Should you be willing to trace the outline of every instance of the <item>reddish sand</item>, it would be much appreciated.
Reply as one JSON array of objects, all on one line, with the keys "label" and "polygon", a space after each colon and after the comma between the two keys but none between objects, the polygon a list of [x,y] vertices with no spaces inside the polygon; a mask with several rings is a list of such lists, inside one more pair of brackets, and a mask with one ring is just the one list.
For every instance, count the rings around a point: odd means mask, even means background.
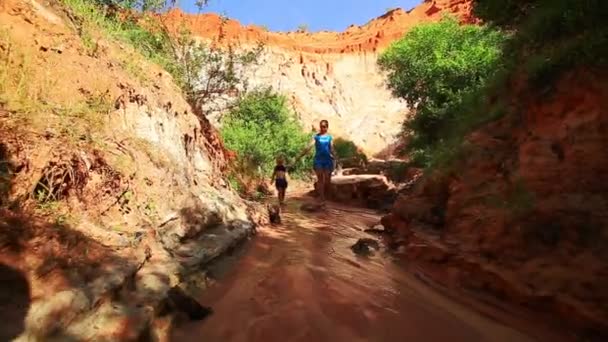
[{"label": "reddish sand", "polygon": [[378,219],[372,212],[331,205],[327,213],[312,214],[300,212],[297,203],[290,203],[282,225],[262,230],[237,262],[219,282],[204,293],[201,302],[214,308],[215,313],[205,321],[186,323],[171,333],[171,341],[384,341],[524,341],[543,340],[560,341],[561,337],[548,335],[544,332],[524,333],[488,317],[494,317],[513,326],[525,326],[520,318],[514,318],[490,309],[483,315],[465,305],[450,300],[418,280],[381,252],[369,258],[357,257],[349,247],[362,237],[372,237],[361,232]]}]

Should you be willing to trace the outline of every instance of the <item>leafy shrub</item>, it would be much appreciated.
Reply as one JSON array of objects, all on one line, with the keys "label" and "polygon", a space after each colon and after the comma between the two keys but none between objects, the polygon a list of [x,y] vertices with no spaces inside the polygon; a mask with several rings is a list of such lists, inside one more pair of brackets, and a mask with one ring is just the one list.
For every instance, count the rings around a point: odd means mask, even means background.
[{"label": "leafy shrub", "polygon": [[474,6],[475,15],[494,25],[515,30],[515,34],[505,49],[510,70],[516,70],[522,65],[529,76],[530,83],[533,88],[544,87],[551,84],[564,72],[578,66],[606,66],[608,62],[608,22],[606,18],[608,11],[608,2],[601,0],[493,0],[476,0]]},{"label": "leafy shrub", "polygon": [[[169,37],[164,30],[162,30],[158,21],[135,12],[130,15],[121,15],[119,9],[126,10],[136,5],[135,1],[117,1],[61,0],[71,11],[71,17],[85,45],[96,44],[91,41],[92,32],[100,27],[109,37],[127,42],[133,46],[144,56],[163,66],[168,65],[171,55]],[[153,6],[151,3],[145,6]],[[138,6],[143,6],[141,2]]]},{"label": "leafy shrub", "polygon": [[238,101],[235,107],[224,118],[221,133],[227,147],[237,153],[237,162],[246,165],[248,169],[256,168],[257,176],[262,177],[271,173],[275,165],[276,157],[280,155],[285,157],[287,165],[294,167],[292,172],[301,173],[311,166],[310,159],[303,158],[297,165],[290,164],[311,139],[310,135],[305,133],[288,108],[286,97],[276,93],[270,88],[253,90]]},{"label": "leafy shrub", "polygon": [[430,151],[443,144],[449,131],[455,126],[464,126],[464,112],[456,109],[464,108],[471,101],[478,101],[477,93],[484,85],[486,80],[501,67],[501,48],[506,36],[501,32],[485,26],[461,25],[453,18],[445,17],[439,22],[417,26],[402,39],[392,45],[380,56],[379,64],[382,69],[388,72],[388,85],[395,95],[406,100],[409,106],[416,110],[413,118],[405,123],[404,131],[411,135],[408,147],[421,163],[428,164]]},{"label": "leafy shrub", "polygon": [[216,101],[228,94],[236,95],[242,92],[246,92],[248,83],[245,74],[250,66],[256,65],[264,46],[261,42],[251,49],[242,49],[238,52],[231,46],[220,48],[197,41],[188,30],[183,28],[178,34],[170,37],[169,41],[171,49],[171,62],[164,66],[174,77],[184,92],[188,100],[192,105],[202,109],[203,114],[213,111],[224,111],[228,106],[222,101]]},{"label": "leafy shrub", "polygon": [[413,162],[431,167],[444,166],[465,153],[464,136],[473,129],[510,113],[505,92],[513,75],[527,75],[530,91],[547,91],[563,73],[581,66],[588,68],[605,68],[608,64],[608,1],[597,0],[474,0],[474,14],[485,22],[487,26],[475,27],[464,25],[459,27],[454,20],[446,19],[437,24],[429,24],[417,27],[383,54],[379,62],[382,68],[389,72],[388,84],[396,95],[405,99],[416,111],[414,119],[405,124],[404,131],[410,135],[409,152]]},{"label": "leafy shrub", "polygon": [[348,166],[356,166],[367,163],[367,158],[365,154],[359,150],[359,148],[352,141],[341,138],[337,138],[333,141],[336,156],[343,165]]},{"label": "leafy shrub", "polygon": [[[151,11],[155,11],[153,12],[164,10],[168,8],[177,4],[177,0],[90,0],[98,5],[102,5],[132,10]],[[200,9],[207,5],[209,0],[194,0],[193,3]]]},{"label": "leafy shrub", "polygon": [[[132,10],[157,11],[175,3],[171,0],[60,0],[72,11],[71,16],[87,49],[96,51],[96,43],[92,39],[92,32],[99,28],[109,37],[129,43],[145,57],[169,71],[185,94],[189,103],[200,110],[200,115],[205,115],[208,110],[222,110],[229,105],[217,100],[228,94],[237,94],[247,90],[247,78],[244,76],[250,66],[256,63],[264,46],[260,43],[254,48],[237,50],[231,46],[224,48],[217,45],[204,44],[197,41],[187,29],[183,28],[176,33],[170,30],[159,17]],[[198,6],[204,6],[208,1],[197,1]],[[203,110],[203,103],[208,106]],[[211,107],[210,104],[219,104]]]}]

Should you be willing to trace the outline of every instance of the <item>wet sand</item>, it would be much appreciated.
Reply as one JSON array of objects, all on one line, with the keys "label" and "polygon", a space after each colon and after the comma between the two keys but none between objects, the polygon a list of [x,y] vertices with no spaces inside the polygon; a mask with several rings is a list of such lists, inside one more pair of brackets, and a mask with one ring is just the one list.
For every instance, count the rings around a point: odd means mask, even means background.
[{"label": "wet sand", "polygon": [[380,219],[373,212],[331,205],[325,213],[304,213],[299,210],[300,202],[290,202],[282,216],[283,225],[262,229],[226,274],[200,298],[201,303],[212,307],[215,313],[204,321],[184,323],[171,333],[171,341],[426,341],[535,341],[531,336],[481,314],[467,305],[451,300],[424,284],[381,251],[368,258],[356,256],[350,248],[359,238],[371,236],[362,231]]}]

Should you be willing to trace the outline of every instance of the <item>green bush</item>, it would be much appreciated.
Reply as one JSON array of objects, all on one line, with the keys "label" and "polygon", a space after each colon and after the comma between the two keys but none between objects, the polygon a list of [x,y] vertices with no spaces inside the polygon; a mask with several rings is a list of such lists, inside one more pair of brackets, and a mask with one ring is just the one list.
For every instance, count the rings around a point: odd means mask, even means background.
[{"label": "green bush", "polygon": [[[179,0],[87,0],[98,5],[117,7],[124,9],[156,12],[164,10],[177,4]],[[209,0],[193,0],[192,3],[200,10],[208,4]]]},{"label": "green bush", "polygon": [[601,69],[608,66],[608,1],[600,0],[474,0],[474,14],[485,22],[485,26],[458,25],[456,21],[447,18],[436,24],[427,24],[416,28],[388,49],[379,60],[380,66],[388,72],[388,84],[396,96],[404,98],[416,111],[414,117],[404,125],[404,130],[409,136],[408,152],[415,163],[430,167],[441,167],[466,154],[467,146],[463,145],[464,137],[473,129],[510,113],[510,82],[515,74],[527,76],[529,90],[547,92],[563,73],[581,67],[588,69]]},{"label": "green bush", "polygon": [[[202,104],[224,103],[216,100],[229,93],[234,94],[246,88],[248,67],[256,63],[263,49],[262,43],[249,50],[245,49],[223,48],[197,41],[187,29],[182,27],[177,33],[172,32],[159,18],[136,10],[157,11],[175,2],[171,0],[61,0],[71,11],[70,15],[84,44],[90,50],[95,51],[97,43],[92,41],[93,31],[101,29],[106,36],[128,43],[145,57],[171,73],[176,83],[181,87],[189,103],[204,115]],[[203,0],[195,2],[200,6],[204,6],[208,1]],[[218,111],[225,109],[219,105],[220,108],[212,108]],[[222,21],[221,25],[225,25],[227,21]]]},{"label": "green bush", "polygon": [[[91,31],[101,28],[109,37],[127,42],[133,46],[143,55],[164,67],[170,64],[171,50],[170,38],[165,31],[161,29],[158,22],[149,18],[141,17],[136,13],[132,16],[119,17],[119,13],[115,10],[111,10],[109,6],[111,3],[121,8],[131,8],[137,4],[126,1],[107,1],[75,0],[61,0],[72,12],[72,16],[80,19],[74,21],[79,33],[84,40],[90,39]],[[152,2],[146,4],[140,3],[139,6],[152,6]],[[142,19],[141,23],[138,19]]]},{"label": "green bush", "polygon": [[336,138],[333,142],[336,155],[337,159],[345,166],[358,166],[367,163],[367,158],[365,154],[361,152],[354,142],[343,138]]},{"label": "green bush", "polygon": [[608,16],[608,2],[603,0],[484,0],[476,0],[474,4],[475,15],[490,23],[500,27],[511,29],[516,32],[505,49],[510,70],[513,72],[523,66],[533,88],[543,88],[551,85],[562,73],[578,66],[593,67],[608,65]]},{"label": "green bush", "polygon": [[305,133],[288,108],[286,98],[269,88],[253,90],[239,100],[234,108],[225,117],[222,124],[221,133],[227,147],[237,153],[237,158],[239,163],[259,168],[258,176],[268,175],[274,168],[277,156],[281,155],[285,157],[287,165],[293,168],[292,173],[301,174],[310,168],[311,162],[310,157],[301,159],[296,166],[291,164],[298,155],[311,139],[311,135]]},{"label": "green bush", "polygon": [[441,148],[455,126],[463,129],[475,120],[471,115],[469,106],[470,102],[479,101],[478,94],[488,78],[501,68],[501,49],[506,37],[502,32],[485,26],[461,25],[453,18],[445,17],[439,22],[417,26],[402,39],[392,45],[380,56],[379,64],[382,69],[388,72],[388,85],[396,96],[405,99],[410,107],[415,108],[415,115],[405,123],[404,130],[410,137],[409,149],[420,163],[429,165],[431,152]]}]

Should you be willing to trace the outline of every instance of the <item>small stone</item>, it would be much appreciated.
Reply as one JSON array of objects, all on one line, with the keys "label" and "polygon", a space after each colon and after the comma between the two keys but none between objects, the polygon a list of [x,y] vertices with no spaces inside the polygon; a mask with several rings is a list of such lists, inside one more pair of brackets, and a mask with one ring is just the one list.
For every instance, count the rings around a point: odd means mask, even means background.
[{"label": "small stone", "polygon": [[281,217],[280,215],[281,211],[280,206],[276,205],[268,205],[267,208],[270,222],[274,224],[281,224]]},{"label": "small stone", "polygon": [[135,233],[134,237],[135,241],[140,242],[143,237],[144,233],[140,231],[139,231]]},{"label": "small stone", "polygon": [[366,238],[362,238],[357,241],[351,248],[352,249],[354,253],[361,255],[368,255],[372,254],[370,247],[375,250],[379,250],[380,248],[379,242],[373,239]]},{"label": "small stone", "polygon": [[386,233],[386,231],[385,227],[381,224],[378,224],[372,227],[373,228],[367,229],[365,231],[366,233],[375,234],[382,234]]},{"label": "small stone", "polygon": [[313,203],[303,203],[300,208],[302,211],[313,212],[318,212],[322,210],[322,205]]},{"label": "small stone", "polygon": [[186,313],[191,320],[202,320],[214,312],[210,307],[203,306],[191,297],[186,294],[182,289],[176,286],[170,289],[167,295],[173,309],[180,312]]}]

